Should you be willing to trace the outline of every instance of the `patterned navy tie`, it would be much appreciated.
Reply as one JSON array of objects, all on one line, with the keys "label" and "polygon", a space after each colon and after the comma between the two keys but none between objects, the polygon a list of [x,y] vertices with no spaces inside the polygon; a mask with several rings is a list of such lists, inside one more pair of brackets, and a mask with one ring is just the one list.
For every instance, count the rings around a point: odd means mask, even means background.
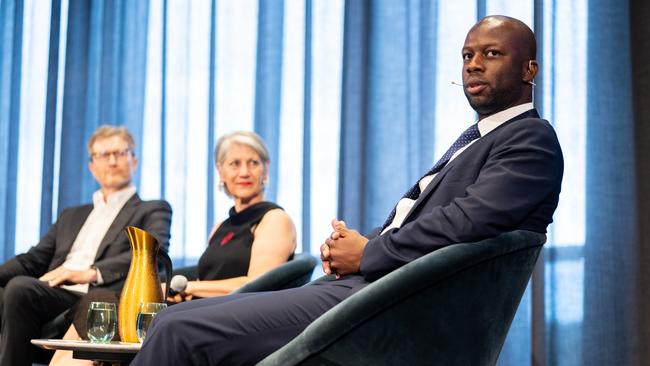
[{"label": "patterned navy tie", "polygon": [[[475,123],[462,133],[459,137],[429,171],[425,174],[404,194],[403,198],[409,198],[415,200],[419,197],[420,193],[419,181],[426,176],[432,175],[442,170],[456,152],[467,145],[474,140],[481,137],[477,124]],[[396,205],[382,227],[382,232],[392,222],[396,213]]]}]

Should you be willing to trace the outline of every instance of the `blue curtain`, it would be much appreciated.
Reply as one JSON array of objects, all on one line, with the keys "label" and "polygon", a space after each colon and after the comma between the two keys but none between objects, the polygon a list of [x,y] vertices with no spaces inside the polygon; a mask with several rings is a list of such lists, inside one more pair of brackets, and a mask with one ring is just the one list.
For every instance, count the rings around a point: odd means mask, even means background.
[{"label": "blue curtain", "polygon": [[4,245],[0,253],[0,260],[6,260],[14,255],[15,239],[15,217],[13,213],[16,207],[17,161],[18,126],[16,122],[18,118],[20,101],[20,85],[23,22],[22,24],[23,2],[19,0],[1,0],[0,5],[0,54],[2,58],[0,62],[0,178],[0,208],[0,239]]},{"label": "blue curtain", "polygon": [[[328,220],[336,216],[363,232],[380,225],[401,195],[441,154],[474,117],[459,88],[448,84],[460,74],[460,48],[466,31],[479,17],[498,12],[523,19],[538,33],[540,70],[534,102],[542,115],[554,124],[565,152],[566,169],[562,196],[533,285],[524,297],[499,360],[499,365],[628,365],[648,363],[650,356],[642,344],[650,334],[650,271],[643,266],[650,258],[650,194],[647,86],[648,31],[645,23],[650,7],[644,1],[584,0],[518,1],[472,0],[337,1],[179,0],[116,1],[52,0],[49,9],[32,0],[0,0],[0,261],[33,244],[64,207],[88,201],[96,186],[87,168],[86,140],[99,123],[125,124],[135,135],[141,170],[136,183],[144,199],[162,197],[170,201],[174,210],[171,253],[177,264],[194,263],[204,248],[207,234],[214,223],[223,219],[233,202],[218,190],[212,153],[217,137],[235,129],[257,130],[267,142],[272,160],[267,199],[279,202],[295,220],[302,250],[316,253],[321,239],[329,233]],[[35,14],[41,10],[50,20],[46,33],[47,61],[39,71],[32,66]],[[43,115],[26,118],[37,105],[42,105]],[[24,158],[35,154],[42,165],[34,166]],[[37,72],[47,75],[41,82],[31,76]],[[45,93],[34,92],[34,84],[41,84]],[[27,201],[37,195],[36,205]]]},{"label": "blue curtain", "polygon": [[638,312],[637,314],[639,265],[645,265],[636,261],[639,255],[636,197],[636,186],[633,102],[630,42],[630,10],[627,4],[610,0],[593,0],[589,8],[589,80],[587,117],[587,215],[587,233],[585,245],[585,313],[583,329],[583,364],[618,364],[623,365],[646,364],[638,358],[639,347],[643,347],[642,340],[637,338]]},{"label": "blue curtain", "polygon": [[396,201],[430,167],[432,151],[435,147],[434,131],[436,64],[436,35],[437,3],[429,1],[396,2],[387,0],[368,2],[346,1],[340,157],[339,215],[351,226],[366,232],[382,224]]},{"label": "blue curtain", "polygon": [[[73,0],[69,2],[62,126],[59,182],[58,203],[59,209],[86,202],[98,187],[85,167],[88,157],[86,143],[95,128],[104,123],[125,125],[134,135],[136,146],[141,146],[143,110],[148,2],[140,1],[131,4],[120,1],[99,2],[95,1]],[[54,142],[46,140],[46,145]]]},{"label": "blue curtain", "polygon": [[[281,83],[282,79],[283,24],[284,0],[259,1],[259,21],[257,43],[257,66],[256,75],[254,128],[264,140],[269,151],[270,156],[277,160],[279,156],[280,126]],[[265,190],[267,200],[275,201],[278,181],[277,170],[271,169],[269,179],[269,189]]]}]

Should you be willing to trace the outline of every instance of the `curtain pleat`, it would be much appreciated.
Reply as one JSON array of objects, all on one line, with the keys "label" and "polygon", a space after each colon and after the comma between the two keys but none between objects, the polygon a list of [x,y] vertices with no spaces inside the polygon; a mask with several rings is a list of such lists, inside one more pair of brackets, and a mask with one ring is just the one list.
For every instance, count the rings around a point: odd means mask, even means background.
[{"label": "curtain pleat", "polygon": [[303,154],[302,167],[303,176],[302,183],[302,198],[301,239],[303,252],[310,252],[311,236],[311,222],[312,198],[311,182],[312,160],[311,147],[312,131],[311,127],[312,121],[311,115],[312,85],[311,81],[312,71],[312,38],[313,0],[305,0],[305,25],[304,58],[304,75],[303,88],[304,92],[303,105],[303,141],[302,156]]},{"label": "curtain pleat", "polygon": [[17,179],[18,145],[20,97],[21,87],[20,79],[21,71],[23,23],[23,0],[3,0],[0,4],[0,54],[1,58],[0,69],[0,176],[0,228],[0,239],[4,245],[0,253],[0,260],[5,260],[14,256],[15,240],[15,221]]},{"label": "curtain pleat", "polygon": [[635,329],[638,323],[636,308],[638,292],[637,285],[638,266],[635,260],[638,256],[637,216],[634,147],[634,123],[632,105],[629,11],[627,4],[612,0],[592,0],[589,7],[588,50],[587,129],[586,210],[587,214],[585,252],[585,310],[583,326],[583,365],[638,365],[638,341]]},{"label": "curtain pleat", "polygon": [[41,204],[40,229],[40,236],[45,234],[54,220],[53,215],[55,167],[56,129],[58,86],[58,76],[60,51],[58,46],[61,28],[61,0],[53,0],[51,13],[50,34],[48,65],[48,72],[46,91],[45,126],[44,130],[43,153],[42,191]]},{"label": "curtain pleat", "polygon": [[339,181],[339,213],[351,226],[366,232],[382,224],[396,202],[411,184],[433,165],[435,106],[436,29],[437,7],[436,2],[412,1],[405,3],[386,1],[368,2],[346,2],[346,11],[344,60]]},{"label": "curtain pleat", "polygon": [[136,2],[130,7],[123,2],[96,2],[72,0],[69,5],[63,107],[58,210],[88,201],[92,194],[98,187],[86,167],[88,157],[86,142],[96,127],[102,124],[124,125],[131,131],[136,141],[136,153],[142,142],[142,131],[146,47],[146,36],[148,7],[146,1]]},{"label": "curtain pleat", "polygon": [[[279,162],[280,120],[280,107],[282,95],[282,73],[284,0],[259,1],[258,19],[259,23],[257,31],[257,51],[255,97],[254,130],[263,138],[269,151],[271,162]],[[275,201],[277,195],[278,169],[270,169],[269,176],[269,183],[265,190],[265,198],[271,201]]]}]

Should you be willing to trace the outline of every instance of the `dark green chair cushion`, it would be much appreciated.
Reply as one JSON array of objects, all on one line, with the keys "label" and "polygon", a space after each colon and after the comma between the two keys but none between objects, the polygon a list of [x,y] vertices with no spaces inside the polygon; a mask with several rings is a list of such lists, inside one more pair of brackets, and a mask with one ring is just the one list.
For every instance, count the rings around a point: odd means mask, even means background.
[{"label": "dark green chair cushion", "polygon": [[297,337],[285,346],[258,363],[260,366],[283,365],[495,365],[498,356],[545,239],[545,235],[526,231],[515,231],[475,243],[463,243],[451,245],[424,256],[396,270],[362,289],[317,319]]}]

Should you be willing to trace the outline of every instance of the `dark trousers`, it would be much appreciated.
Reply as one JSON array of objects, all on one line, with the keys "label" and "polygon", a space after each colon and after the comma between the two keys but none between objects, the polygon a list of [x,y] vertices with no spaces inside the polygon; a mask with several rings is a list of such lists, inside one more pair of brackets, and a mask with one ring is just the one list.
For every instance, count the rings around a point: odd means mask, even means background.
[{"label": "dark trousers", "polygon": [[367,284],[361,276],[350,276],[341,280],[308,285],[298,288],[279,291],[232,295],[191,301],[173,306],[157,314],[141,348],[131,366],[150,365],[253,365],[294,338],[316,318]]},{"label": "dark trousers", "polygon": [[32,362],[32,346],[29,340],[40,337],[42,326],[73,305],[79,300],[80,295],[58,288],[51,288],[44,282],[30,276],[16,276],[8,282],[1,292],[0,305],[2,322],[0,340],[0,366],[30,366]]}]

